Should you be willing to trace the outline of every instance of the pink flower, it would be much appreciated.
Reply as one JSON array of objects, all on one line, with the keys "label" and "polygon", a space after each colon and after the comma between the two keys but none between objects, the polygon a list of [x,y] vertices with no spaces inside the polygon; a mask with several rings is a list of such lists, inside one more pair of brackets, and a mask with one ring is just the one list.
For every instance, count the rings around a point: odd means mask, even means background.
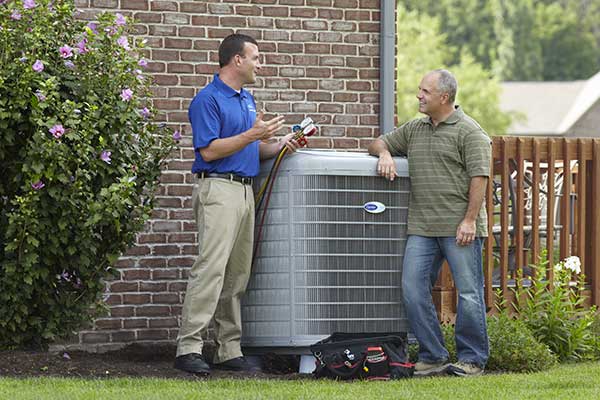
[{"label": "pink flower", "polygon": [[31,187],[35,190],[39,190],[46,186],[45,185],[42,180],[40,180],[36,182],[31,184]]},{"label": "pink flower", "polygon": [[23,17],[22,16],[19,11],[15,9],[12,13],[10,17],[11,19],[15,20],[19,20]]},{"label": "pink flower", "polygon": [[115,23],[117,26],[121,26],[126,25],[126,20],[124,16],[122,14],[118,13],[116,15],[116,19]]},{"label": "pink flower", "polygon": [[76,45],[77,49],[80,54],[83,54],[89,51],[86,46],[87,44],[87,39],[84,38],[79,42]]},{"label": "pink flower", "polygon": [[39,90],[36,90],[36,92],[34,94],[37,98],[39,102],[42,102],[46,100],[46,96]]},{"label": "pink flower", "polygon": [[123,90],[122,91],[120,95],[122,99],[122,100],[127,102],[131,100],[133,96],[133,92],[131,89],[127,88]]},{"label": "pink flower", "polygon": [[42,61],[40,60],[36,60],[32,67],[32,69],[36,72],[40,72],[44,70],[44,65]]},{"label": "pink flower", "polygon": [[23,3],[23,8],[26,9],[31,9],[36,7],[36,4],[34,0],[24,0]]},{"label": "pink flower", "polygon": [[182,136],[180,132],[181,131],[176,130],[173,134],[172,136],[175,141],[177,141],[181,140]]},{"label": "pink flower", "polygon": [[144,59],[140,59],[138,62],[138,65],[141,67],[146,68],[148,66],[148,62]]},{"label": "pink flower", "polygon": [[110,157],[112,153],[109,151],[105,150],[101,152],[100,158],[101,160],[108,164],[111,164],[111,159]]},{"label": "pink flower", "polygon": [[126,50],[130,50],[129,43],[128,45],[128,40],[126,36],[122,36],[117,40],[117,44],[122,47]]},{"label": "pink flower", "polygon": [[63,46],[59,48],[59,50],[60,53],[62,58],[67,58],[72,57],[73,53],[72,50],[73,50],[70,46],[66,45]]},{"label": "pink flower", "polygon": [[97,25],[96,23],[90,22],[86,25],[94,34],[98,35]]},{"label": "pink flower", "polygon": [[146,107],[144,107],[144,108],[140,110],[140,115],[144,118],[148,118],[150,116],[150,112],[148,108]]},{"label": "pink flower", "polygon": [[55,125],[48,131],[52,134],[55,139],[59,139],[65,132],[65,131],[64,127],[60,124],[57,124]]}]

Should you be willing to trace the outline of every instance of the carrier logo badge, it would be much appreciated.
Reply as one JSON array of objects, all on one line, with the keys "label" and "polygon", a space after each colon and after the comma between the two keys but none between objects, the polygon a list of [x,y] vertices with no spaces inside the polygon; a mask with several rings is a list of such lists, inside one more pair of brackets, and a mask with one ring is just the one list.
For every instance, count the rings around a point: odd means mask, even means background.
[{"label": "carrier logo badge", "polygon": [[365,203],[363,207],[365,211],[366,211],[373,214],[378,214],[383,212],[386,208],[384,204],[379,202],[376,202],[372,201],[374,202],[369,202]]}]

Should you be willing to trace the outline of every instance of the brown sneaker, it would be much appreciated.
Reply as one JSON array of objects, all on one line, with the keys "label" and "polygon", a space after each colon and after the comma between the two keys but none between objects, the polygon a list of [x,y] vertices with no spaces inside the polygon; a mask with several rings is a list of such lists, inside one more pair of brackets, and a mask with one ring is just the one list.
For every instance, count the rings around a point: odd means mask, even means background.
[{"label": "brown sneaker", "polygon": [[449,365],[447,362],[429,363],[418,361],[415,365],[414,376],[430,376],[440,374],[446,371]]},{"label": "brown sneaker", "polygon": [[452,364],[448,367],[447,371],[449,375],[462,376],[460,377],[473,376],[479,376],[483,374],[484,370],[476,364],[465,362],[459,362]]}]

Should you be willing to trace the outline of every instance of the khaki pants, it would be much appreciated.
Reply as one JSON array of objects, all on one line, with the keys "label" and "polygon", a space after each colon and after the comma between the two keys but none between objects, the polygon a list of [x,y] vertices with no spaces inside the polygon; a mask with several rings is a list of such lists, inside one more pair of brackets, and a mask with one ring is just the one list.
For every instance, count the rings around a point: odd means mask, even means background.
[{"label": "khaki pants", "polygon": [[203,342],[201,334],[208,326],[213,316],[215,324],[215,338],[217,347],[214,362],[223,362],[242,355],[240,343],[241,337],[241,317],[240,300],[245,291],[249,279],[253,247],[254,223],[254,200],[252,187],[238,182],[217,178],[205,178],[196,180],[193,192],[192,202],[198,230],[199,255],[191,268],[182,313],[182,322],[178,337],[177,356],[192,353],[202,353]]}]

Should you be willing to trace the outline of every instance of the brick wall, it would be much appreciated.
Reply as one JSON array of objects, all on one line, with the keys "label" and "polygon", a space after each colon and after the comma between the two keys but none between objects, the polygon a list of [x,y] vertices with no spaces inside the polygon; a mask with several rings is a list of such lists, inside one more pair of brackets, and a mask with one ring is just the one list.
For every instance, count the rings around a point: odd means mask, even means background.
[{"label": "brick wall", "polygon": [[106,299],[110,309],[109,316],[95,321],[92,327],[79,333],[69,346],[101,351],[119,347],[132,342],[173,342],[176,337],[188,271],[197,253],[195,226],[191,209],[192,178],[189,172],[194,155],[191,146],[191,130],[187,121],[187,108],[195,93],[208,83],[218,66],[217,48],[222,38],[233,32],[248,34],[258,39],[264,65],[257,83],[251,88],[259,106],[269,113],[284,114],[288,124],[298,123],[307,115],[320,122],[319,136],[311,139],[311,147],[326,148],[363,149],[378,132],[379,48],[379,0],[251,0],[167,1],[132,0],[75,0],[83,19],[93,19],[101,11],[120,12],[135,19],[137,34],[147,39],[149,67],[154,76],[154,104],[162,113],[159,118],[183,133],[182,143],[163,173],[153,218],[138,237],[137,242],[116,264],[121,273],[120,279],[108,282]]}]

